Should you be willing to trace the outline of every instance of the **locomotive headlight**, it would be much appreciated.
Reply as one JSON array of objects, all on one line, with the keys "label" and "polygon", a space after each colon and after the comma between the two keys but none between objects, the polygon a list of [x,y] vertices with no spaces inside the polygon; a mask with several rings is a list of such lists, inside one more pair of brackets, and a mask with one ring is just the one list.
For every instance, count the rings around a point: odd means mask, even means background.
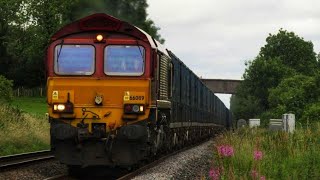
[{"label": "locomotive headlight", "polygon": [[140,112],[143,112],[144,111],[144,107],[142,106],[140,106]]},{"label": "locomotive headlight", "polygon": [[103,40],[103,36],[100,34],[96,36],[96,40],[100,42],[101,41]]},{"label": "locomotive headlight", "polygon": [[69,102],[65,103],[59,103],[53,104],[53,113],[73,113],[73,104]]},{"label": "locomotive headlight", "polygon": [[65,109],[65,105],[64,104],[61,104],[57,105],[57,110],[60,111],[64,111]]},{"label": "locomotive headlight", "polygon": [[53,108],[55,112],[56,111],[61,111],[65,110],[65,105],[63,104],[55,104]]},{"label": "locomotive headlight", "polygon": [[138,105],[133,105],[132,110],[134,112],[139,112],[140,108]]}]

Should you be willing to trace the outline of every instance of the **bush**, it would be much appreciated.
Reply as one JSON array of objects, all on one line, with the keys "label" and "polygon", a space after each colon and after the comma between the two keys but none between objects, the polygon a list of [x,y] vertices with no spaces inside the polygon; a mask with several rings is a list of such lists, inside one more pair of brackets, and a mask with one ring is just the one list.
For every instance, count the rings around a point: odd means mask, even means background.
[{"label": "bush", "polygon": [[285,107],[283,105],[279,105],[278,107],[271,109],[262,113],[261,114],[259,117],[261,122],[259,123],[261,123],[261,127],[269,128],[267,127],[269,127],[270,119],[282,119],[282,115],[286,113],[289,113],[285,111]]},{"label": "bush", "polygon": [[304,110],[304,112],[301,119],[303,123],[308,122],[319,121],[320,119],[320,103],[318,102],[316,103],[314,103],[307,106],[306,107]]},{"label": "bush", "polygon": [[11,80],[6,79],[5,77],[0,75],[0,103],[7,103],[12,101],[13,95],[13,88],[12,90],[13,85],[13,81]]}]

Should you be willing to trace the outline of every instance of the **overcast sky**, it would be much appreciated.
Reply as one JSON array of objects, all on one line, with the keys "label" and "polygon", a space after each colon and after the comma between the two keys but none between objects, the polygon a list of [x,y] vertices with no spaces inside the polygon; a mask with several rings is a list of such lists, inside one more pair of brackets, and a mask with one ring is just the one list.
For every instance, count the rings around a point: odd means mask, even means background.
[{"label": "overcast sky", "polygon": [[[172,51],[197,75],[202,78],[223,79],[241,79],[243,73],[245,68],[244,62],[247,60],[252,60],[258,53],[261,47],[266,43],[265,40],[269,33],[274,34],[281,28],[294,32],[305,40],[312,41],[314,45],[314,51],[318,53],[320,50],[320,0],[221,0],[147,0],[149,5],[148,12],[149,16],[161,30],[160,31],[161,36],[166,39],[165,46]],[[218,95],[229,108],[230,95]]]}]

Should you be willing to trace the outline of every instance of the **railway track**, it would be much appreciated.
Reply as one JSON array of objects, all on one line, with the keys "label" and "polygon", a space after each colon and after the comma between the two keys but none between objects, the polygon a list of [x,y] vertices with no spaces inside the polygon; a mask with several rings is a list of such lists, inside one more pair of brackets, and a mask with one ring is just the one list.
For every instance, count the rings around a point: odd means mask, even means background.
[{"label": "railway track", "polygon": [[140,174],[145,171],[152,168],[157,165],[166,160],[166,159],[179,153],[185,151],[194,147],[201,144],[202,143],[206,142],[205,140],[204,142],[198,143],[184,148],[174,152],[161,157],[158,159],[136,170],[117,179],[118,180],[129,180]]},{"label": "railway track", "polygon": [[[206,141],[208,140],[196,143],[195,143],[187,147],[181,149],[169,154],[163,156],[158,159],[154,160],[154,161],[143,166],[131,172],[122,173],[121,175],[117,175],[111,174],[104,177],[103,179],[108,178],[108,179],[127,180],[131,179],[147,170],[152,168],[164,161],[170,157],[187,150],[197,146],[203,143],[208,142]],[[60,174],[62,175],[58,175],[51,177],[45,179],[47,180],[53,180],[72,179],[78,179],[65,174]],[[81,177],[84,179],[90,179],[93,177]]]},{"label": "railway track", "polygon": [[14,155],[4,156],[0,157],[0,172],[5,171],[9,169],[14,169],[23,166],[40,162],[49,160],[54,159],[54,157],[51,152],[50,150],[43,150],[45,151],[40,151],[29,153],[25,153]]}]

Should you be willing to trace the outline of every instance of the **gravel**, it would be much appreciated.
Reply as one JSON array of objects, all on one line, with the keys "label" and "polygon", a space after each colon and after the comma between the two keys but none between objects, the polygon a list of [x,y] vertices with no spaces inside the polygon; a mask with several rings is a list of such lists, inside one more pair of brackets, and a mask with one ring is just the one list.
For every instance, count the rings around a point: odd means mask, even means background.
[{"label": "gravel", "polygon": [[3,172],[0,173],[0,179],[13,180],[17,179],[21,180],[25,180],[36,179],[36,180],[43,179],[58,175],[67,173],[67,168],[66,166],[61,164],[57,161],[53,160],[45,162],[44,162],[26,166],[18,169],[10,170]]},{"label": "gravel", "polygon": [[211,160],[214,141],[212,139],[200,145],[170,157],[156,166],[152,168],[133,178],[135,180],[151,180],[158,179],[156,180],[178,179],[200,179],[203,177],[207,176],[210,168],[210,164]]}]

